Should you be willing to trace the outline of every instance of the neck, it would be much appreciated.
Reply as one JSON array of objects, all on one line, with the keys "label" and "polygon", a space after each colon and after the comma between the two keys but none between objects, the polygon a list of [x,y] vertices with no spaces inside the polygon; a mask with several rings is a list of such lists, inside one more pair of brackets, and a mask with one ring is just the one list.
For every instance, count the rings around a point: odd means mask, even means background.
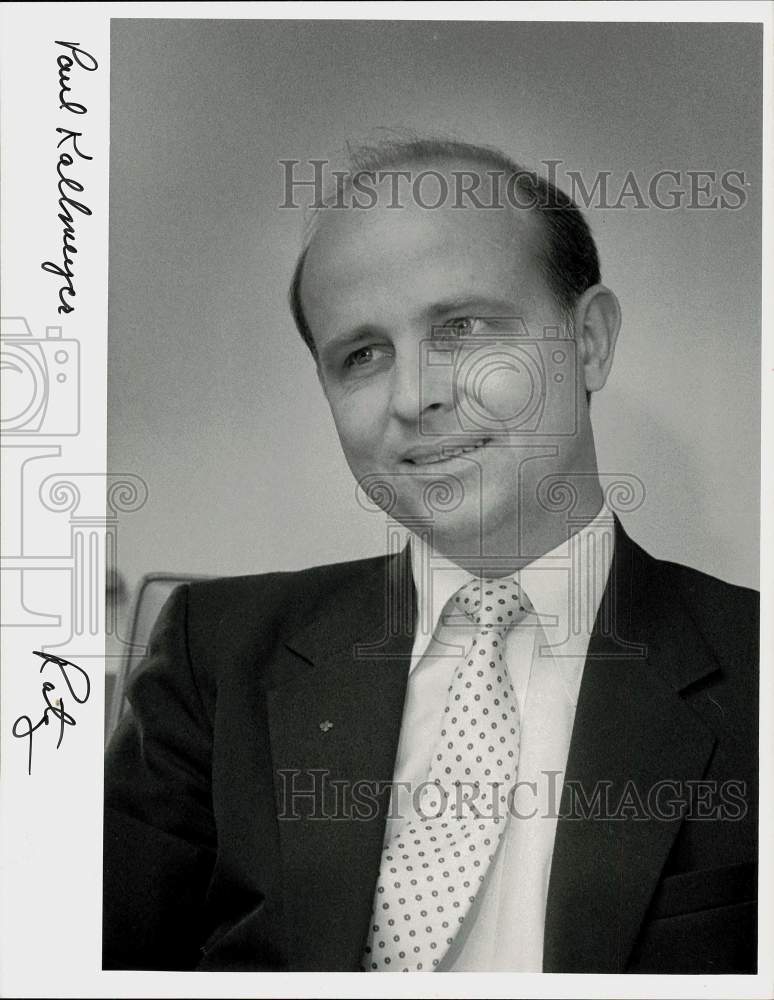
[{"label": "neck", "polygon": [[450,538],[436,533],[429,539],[435,551],[475,576],[496,577],[510,575],[567,541],[584,528],[598,515],[603,503],[603,496],[597,475],[578,477],[576,487],[560,486],[542,503],[521,504],[513,516],[504,523],[493,525],[482,525],[482,530],[474,535]]}]

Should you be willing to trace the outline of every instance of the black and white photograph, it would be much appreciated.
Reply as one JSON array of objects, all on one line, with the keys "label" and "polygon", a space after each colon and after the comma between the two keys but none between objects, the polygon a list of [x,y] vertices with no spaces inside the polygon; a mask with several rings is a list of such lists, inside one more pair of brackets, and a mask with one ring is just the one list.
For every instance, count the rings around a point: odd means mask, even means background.
[{"label": "black and white photograph", "polygon": [[[58,828],[67,909],[52,910],[40,931],[69,972],[23,979],[17,957],[2,989],[33,995],[152,996],[770,996],[771,864],[771,715],[767,418],[773,368],[765,282],[770,210],[770,4],[672,4],[658,16],[642,4],[286,4],[107,4],[92,39],[83,5],[69,3],[79,31],[23,23],[50,78],[28,108],[6,97],[5,147],[34,128],[44,150],[39,191],[36,170],[6,153],[4,258],[28,229],[22,251],[3,265],[4,642],[9,641],[3,716],[5,860],[21,858],[3,929],[16,942],[15,913],[32,920],[41,868],[57,889],[47,838]],[[22,184],[33,204],[30,224],[17,200]]]}]

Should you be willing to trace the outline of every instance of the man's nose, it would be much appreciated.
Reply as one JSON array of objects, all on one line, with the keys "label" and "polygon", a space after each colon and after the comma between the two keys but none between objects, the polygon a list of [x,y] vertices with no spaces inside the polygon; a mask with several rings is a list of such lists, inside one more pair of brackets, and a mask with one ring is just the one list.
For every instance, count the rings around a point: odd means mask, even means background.
[{"label": "man's nose", "polygon": [[391,407],[393,415],[403,422],[418,424],[422,418],[436,411],[448,410],[453,404],[453,398],[448,371],[442,366],[433,364],[429,351],[420,349],[419,351],[409,352],[397,359],[393,371],[393,379],[391,397]]}]

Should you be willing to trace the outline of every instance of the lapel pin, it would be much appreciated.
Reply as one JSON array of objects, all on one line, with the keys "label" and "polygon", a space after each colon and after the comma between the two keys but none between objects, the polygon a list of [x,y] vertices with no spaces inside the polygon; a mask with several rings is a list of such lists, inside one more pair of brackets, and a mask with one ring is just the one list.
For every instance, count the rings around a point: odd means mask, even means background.
[{"label": "lapel pin", "polygon": [[333,726],[332,722],[328,720],[324,720],[319,723],[320,730],[324,733],[328,732]]}]

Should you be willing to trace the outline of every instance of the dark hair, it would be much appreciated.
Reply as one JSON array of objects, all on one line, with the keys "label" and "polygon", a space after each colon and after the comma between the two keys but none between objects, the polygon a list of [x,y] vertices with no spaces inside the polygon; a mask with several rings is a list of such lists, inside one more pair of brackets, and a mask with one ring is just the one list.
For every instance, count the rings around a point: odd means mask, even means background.
[{"label": "dark hair", "polygon": [[[377,174],[400,166],[454,160],[470,161],[507,176],[509,184],[528,197],[523,207],[538,212],[542,222],[544,238],[538,252],[538,260],[544,279],[564,314],[569,318],[577,299],[589,288],[601,281],[598,252],[588,224],[571,198],[546,179],[521,166],[497,149],[450,139],[413,137],[406,139],[392,139],[348,150],[348,179],[364,175],[374,180]],[[298,330],[312,353],[316,357],[314,340],[301,303],[300,289],[304,266],[311,241],[310,236],[296,262],[289,293],[290,308]]]}]

